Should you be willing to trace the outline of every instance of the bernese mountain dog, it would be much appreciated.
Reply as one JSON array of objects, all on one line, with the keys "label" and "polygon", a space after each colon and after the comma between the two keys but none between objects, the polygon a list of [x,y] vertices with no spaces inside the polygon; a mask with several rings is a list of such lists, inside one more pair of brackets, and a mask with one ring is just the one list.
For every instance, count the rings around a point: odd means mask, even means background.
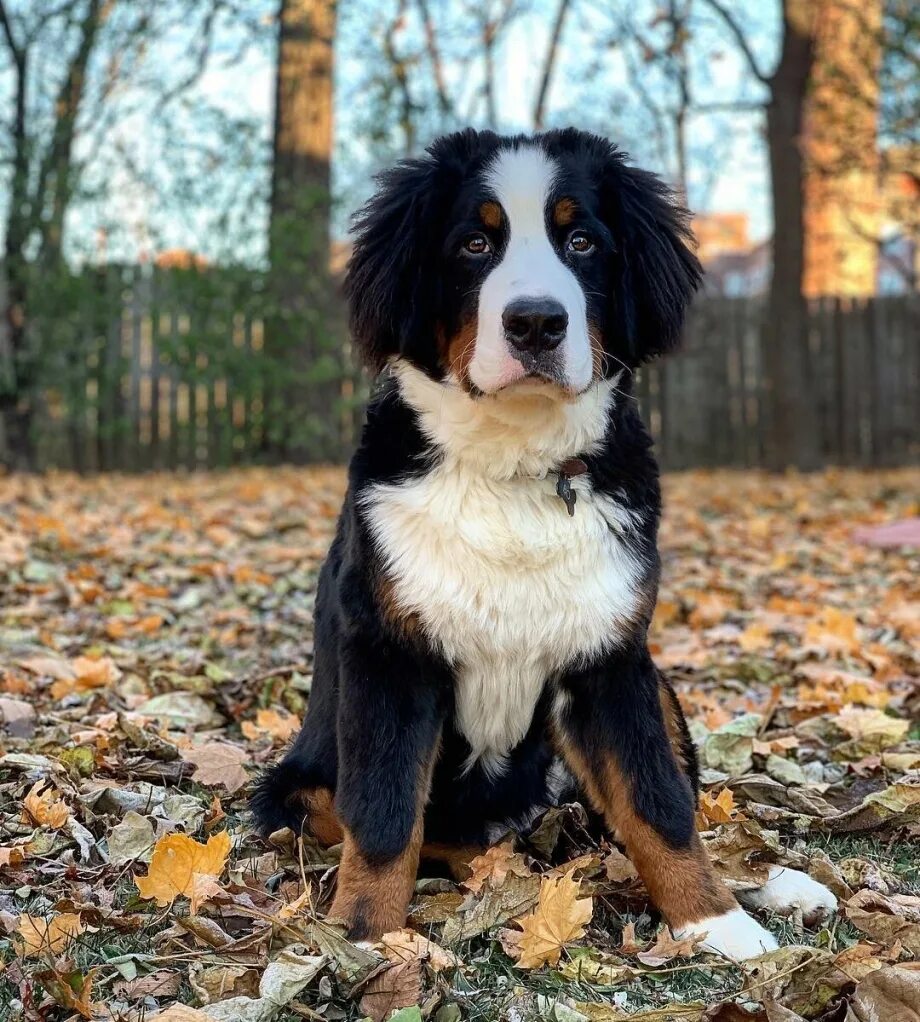
[{"label": "bernese mountain dog", "polygon": [[[648,653],[647,634],[658,587],[659,472],[632,391],[632,373],[640,364],[675,347],[701,274],[685,211],[660,179],[634,166],[606,139],[569,129],[513,138],[471,129],[438,139],[422,158],[406,160],[381,176],[377,193],[357,215],[346,284],[353,341],[371,368],[385,371],[369,407],[335,538],[318,581],[314,678],[303,728],[287,754],[261,781],[252,803],[260,831],[306,826],[320,842],[343,844],[331,916],[345,920],[354,939],[373,937],[404,925],[421,855],[471,856],[509,828],[525,826],[546,807],[576,793],[601,814],[611,835],[624,846],[657,908],[677,935],[704,935],[706,947],[742,959],[776,947],[774,937],[743,910],[712,868],[694,826],[698,766],[678,699]],[[817,916],[835,909],[832,893],[802,873],[772,867],[767,884],[752,895],[753,906]]]}]

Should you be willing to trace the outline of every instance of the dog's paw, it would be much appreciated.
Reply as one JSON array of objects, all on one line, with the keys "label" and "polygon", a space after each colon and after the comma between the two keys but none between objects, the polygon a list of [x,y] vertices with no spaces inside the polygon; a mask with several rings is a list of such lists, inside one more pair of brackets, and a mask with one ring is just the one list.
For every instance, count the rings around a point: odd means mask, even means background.
[{"label": "dog's paw", "polygon": [[705,949],[737,961],[753,958],[779,947],[773,935],[739,907],[723,914],[688,924],[674,934],[679,939],[706,934],[700,945]]},{"label": "dog's paw", "polygon": [[739,894],[739,899],[749,908],[767,910],[780,915],[788,915],[797,910],[801,910],[803,922],[809,926],[817,925],[835,912],[837,908],[837,900],[830,890],[804,873],[796,870],[774,865],[770,868],[767,882],[760,888]]}]

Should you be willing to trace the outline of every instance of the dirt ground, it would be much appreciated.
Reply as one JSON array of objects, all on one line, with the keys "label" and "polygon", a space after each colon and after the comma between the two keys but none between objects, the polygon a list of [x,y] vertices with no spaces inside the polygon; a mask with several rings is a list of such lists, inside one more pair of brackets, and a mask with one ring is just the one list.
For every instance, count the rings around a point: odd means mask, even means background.
[{"label": "dirt ground", "polygon": [[665,478],[662,591],[651,638],[657,661],[670,672],[692,725],[704,769],[699,823],[717,869],[738,889],[755,884],[771,862],[807,870],[837,894],[839,914],[810,928],[800,917],[763,919],[784,946],[740,968],[672,937],[655,916],[627,859],[592,832],[579,805],[550,810],[527,835],[512,837],[476,861],[464,886],[438,876],[420,878],[409,927],[374,946],[352,946],[323,914],[334,884],[337,849],[322,850],[286,831],[263,843],[248,832],[246,790],[259,769],[279,756],[310,695],[314,586],[343,492],[343,471],[280,469],[193,476],[0,478],[0,1020],[104,1019],[271,1022],[276,1019],[508,1019],[796,1022],[800,1018],[840,1022],[920,1019],[920,547],[907,530],[900,546],[878,527],[920,515],[920,470],[776,477],[755,473],[686,473]]}]

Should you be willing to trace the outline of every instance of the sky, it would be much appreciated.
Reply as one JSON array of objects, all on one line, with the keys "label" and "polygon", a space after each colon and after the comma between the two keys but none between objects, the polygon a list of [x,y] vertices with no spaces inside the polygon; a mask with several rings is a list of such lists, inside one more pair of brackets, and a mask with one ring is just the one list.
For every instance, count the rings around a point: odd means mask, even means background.
[{"label": "sky", "polygon": [[[106,257],[132,259],[167,248],[188,248],[219,260],[258,261],[263,252],[273,98],[273,0],[251,0],[254,17],[266,26],[256,45],[244,46],[230,24],[219,29],[208,68],[191,93],[173,107],[168,123],[160,124],[157,87],[178,73],[182,29],[152,47],[145,74],[155,87],[126,89],[119,99],[124,111],[101,139],[83,139],[79,156],[87,161],[89,193],[70,217],[71,249],[77,258],[97,258],[102,227],[107,227]],[[604,42],[616,32],[616,19],[628,10],[650,34],[657,0],[574,0],[551,89],[547,126],[573,124],[610,136],[640,163],[666,175],[674,171],[621,60]],[[369,80],[385,17],[391,17],[397,0],[341,0],[336,56],[336,151],[333,168],[337,205],[335,234],[344,236],[350,212],[370,194],[372,173],[393,160],[398,146],[368,140]],[[689,124],[689,205],[699,211],[746,211],[754,240],[769,235],[769,193],[760,112],[695,116]],[[496,53],[499,129],[513,132],[528,128],[555,0],[531,0],[532,8],[513,23]],[[747,75],[736,48],[713,16],[700,13],[694,28],[692,77],[700,100],[763,99],[761,87]],[[466,38],[465,0],[429,0],[437,24],[451,28],[443,38],[452,95],[474,95],[482,75],[478,53]],[[764,67],[769,67],[776,41],[776,3],[742,4],[748,33]],[[639,66],[640,83],[660,102],[666,94],[652,67]],[[397,43],[409,51],[420,44],[420,29],[408,19]],[[168,146],[173,154],[180,137],[179,170],[162,157]],[[420,145],[437,129],[430,116],[420,133]],[[0,100],[10,96],[0,75]]]}]

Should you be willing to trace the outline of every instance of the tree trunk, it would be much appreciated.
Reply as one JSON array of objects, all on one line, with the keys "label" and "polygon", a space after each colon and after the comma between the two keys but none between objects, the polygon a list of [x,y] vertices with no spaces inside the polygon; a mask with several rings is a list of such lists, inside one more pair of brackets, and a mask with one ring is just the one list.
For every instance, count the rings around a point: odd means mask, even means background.
[{"label": "tree trunk", "polygon": [[267,381],[268,399],[266,406],[267,452],[274,458],[287,457],[299,461],[318,461],[341,457],[337,416],[343,359],[339,305],[330,270],[331,157],[333,133],[333,46],[337,0],[280,0],[269,243],[271,309],[266,328],[266,348],[275,371]]},{"label": "tree trunk", "polygon": [[814,396],[809,374],[808,339],[808,308],[803,288],[805,239],[804,206],[804,162],[802,148],[803,114],[813,62],[816,7],[814,0],[783,0],[783,46],[779,63],[770,81],[770,96],[766,116],[773,210],[773,266],[763,334],[765,368],[770,391],[768,395],[769,426],[765,449],[768,467],[779,470],[792,466],[805,470],[818,468],[820,454]]}]

